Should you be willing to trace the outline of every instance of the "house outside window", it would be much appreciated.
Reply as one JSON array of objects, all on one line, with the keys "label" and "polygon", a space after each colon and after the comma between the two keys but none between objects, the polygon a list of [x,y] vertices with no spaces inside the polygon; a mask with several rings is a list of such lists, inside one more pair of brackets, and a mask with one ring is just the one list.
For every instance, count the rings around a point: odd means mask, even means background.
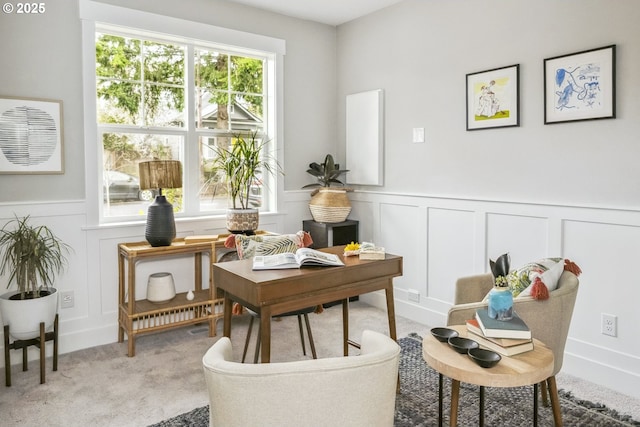
[{"label": "house outside window", "polygon": [[[255,135],[259,141],[268,141],[265,156],[275,157],[275,74],[277,53],[188,36],[169,35],[146,29],[143,21],[142,28],[125,27],[116,23],[85,22],[84,34],[93,33],[92,48],[95,59],[92,70],[95,86],[85,84],[85,89],[93,90],[95,106],[94,149],[97,167],[95,180],[98,208],[98,222],[103,223],[139,220],[145,217],[148,205],[154,201],[157,190],[139,188],[138,163],[150,160],[179,160],[183,167],[183,188],[161,190],[174,207],[176,217],[192,217],[224,213],[228,205],[227,190],[219,173],[212,168],[216,146],[229,147],[238,135]],[[262,212],[275,211],[276,177],[264,173],[265,181],[258,180],[251,190],[251,204]],[[121,8],[84,1],[90,8],[105,9],[116,12]],[[85,39],[85,54],[90,47]],[[168,21],[186,22],[167,17]],[[85,60],[85,73],[90,69]],[[143,12],[131,11],[135,14],[147,15]],[[86,136],[91,136],[90,125]]]}]

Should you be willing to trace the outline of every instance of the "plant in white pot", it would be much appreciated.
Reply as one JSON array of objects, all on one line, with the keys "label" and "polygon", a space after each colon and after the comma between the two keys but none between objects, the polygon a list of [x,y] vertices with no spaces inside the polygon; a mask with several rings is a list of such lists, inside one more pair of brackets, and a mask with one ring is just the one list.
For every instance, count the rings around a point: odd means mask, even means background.
[{"label": "plant in white pot", "polygon": [[266,149],[269,141],[262,140],[255,131],[247,134],[238,134],[232,139],[230,147],[214,146],[215,158],[212,164],[213,171],[221,173],[223,182],[227,185],[230,203],[227,213],[227,229],[234,233],[243,233],[250,234],[258,229],[259,219],[259,210],[253,206],[252,189],[261,185],[260,177],[263,172],[271,174],[282,173],[281,167],[275,158],[267,153]]},{"label": "plant in white pot", "polygon": [[[306,185],[302,188],[320,187],[311,192],[311,199],[309,206],[313,219],[318,222],[327,223],[335,223],[345,221],[351,210],[351,205],[346,193],[353,190],[350,188],[344,187],[344,183],[337,178],[349,171],[340,169],[339,164],[336,164],[331,154],[327,154],[323,163],[312,162],[309,166],[308,173],[316,177],[318,182]],[[337,184],[342,187],[331,187],[332,184]]]},{"label": "plant in white pot", "polygon": [[6,223],[0,231],[0,275],[8,274],[7,289],[15,283],[18,291],[11,291],[0,296],[0,310],[4,324],[9,325],[10,335],[19,340],[25,340],[39,336],[40,323],[44,321],[46,330],[50,329],[53,325],[57,311],[58,293],[53,286],[55,277],[67,267],[67,258],[70,248],[45,225],[38,226],[29,224],[29,216],[21,218],[16,218]]}]

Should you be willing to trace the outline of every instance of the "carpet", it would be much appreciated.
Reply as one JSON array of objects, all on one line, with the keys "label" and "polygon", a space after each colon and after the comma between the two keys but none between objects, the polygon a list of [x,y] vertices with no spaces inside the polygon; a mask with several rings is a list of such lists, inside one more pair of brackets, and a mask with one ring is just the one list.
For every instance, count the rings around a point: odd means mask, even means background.
[{"label": "carpet", "polygon": [[[413,335],[397,340],[401,347],[400,372],[401,389],[396,401],[395,426],[402,427],[432,426],[437,425],[438,409],[438,374],[426,364],[422,356],[421,337]],[[509,388],[485,388],[485,425],[490,426],[533,426],[533,386]],[[619,414],[603,405],[578,399],[569,393],[559,390],[562,415],[565,426],[613,427],[624,426],[640,426],[640,422]],[[458,426],[478,426],[479,386],[461,383],[458,419]],[[149,427],[177,427],[181,426],[200,427],[207,427],[209,420],[208,405],[155,424]],[[553,415],[550,407],[539,405],[538,420],[540,426],[553,426]],[[449,420],[448,411],[450,399],[450,381],[445,379],[444,388],[444,424],[448,425]]]}]

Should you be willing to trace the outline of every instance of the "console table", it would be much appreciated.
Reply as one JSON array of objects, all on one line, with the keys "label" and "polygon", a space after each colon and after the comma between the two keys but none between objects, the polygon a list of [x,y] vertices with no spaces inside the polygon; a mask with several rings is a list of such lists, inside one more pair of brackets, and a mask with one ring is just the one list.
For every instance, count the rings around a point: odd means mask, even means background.
[{"label": "console table", "polygon": [[[216,336],[216,320],[223,318],[222,299],[217,297],[216,289],[213,283],[212,265],[215,261],[217,250],[224,248],[224,241],[228,235],[216,235],[192,239],[179,238],[174,240],[170,246],[152,247],[146,242],[122,243],[118,245],[119,293],[118,342],[123,342],[125,332],[128,338],[128,357],[135,357],[135,340],[137,335],[154,332],[207,321],[209,325],[209,336]],[[169,302],[158,304],[145,300],[135,300],[136,288],[136,264],[141,261],[158,260],[164,256],[192,255],[194,259],[195,277],[193,300],[187,300],[185,292],[179,293]],[[209,254],[211,261],[208,265],[209,271],[209,289],[203,289],[202,284],[203,263],[202,256],[205,252]]]}]

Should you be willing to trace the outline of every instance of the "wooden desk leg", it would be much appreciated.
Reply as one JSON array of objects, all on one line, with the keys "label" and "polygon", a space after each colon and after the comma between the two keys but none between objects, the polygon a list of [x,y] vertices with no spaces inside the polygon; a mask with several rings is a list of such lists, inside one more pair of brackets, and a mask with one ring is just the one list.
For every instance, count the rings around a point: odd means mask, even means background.
[{"label": "wooden desk leg", "polygon": [[441,427],[443,426],[443,376],[440,372],[439,375],[438,396],[438,426]]},{"label": "wooden desk leg", "polygon": [[260,313],[260,319],[261,351],[261,363],[270,363],[270,354],[271,332],[271,310],[269,306],[261,308]]},{"label": "wooden desk leg", "polygon": [[559,399],[555,376],[552,376],[547,379],[548,388],[553,412],[554,420],[555,427],[562,427],[563,425],[562,417]]},{"label": "wooden desk leg", "polygon": [[485,390],[484,386],[480,386],[479,397],[479,427],[484,427],[484,423],[485,395]]},{"label": "wooden desk leg", "polygon": [[392,279],[389,279],[388,285],[385,289],[389,327],[390,336],[393,340],[397,340],[396,326],[395,313],[394,301],[393,288],[393,284]]},{"label": "wooden desk leg", "polygon": [[223,336],[230,338],[231,336],[231,329],[232,307],[233,301],[229,297],[225,291],[224,304],[223,308],[224,312],[223,317]]},{"label": "wooden desk leg", "polygon": [[450,427],[457,427],[457,419],[459,398],[460,386],[460,381],[452,379],[451,384],[451,397],[450,420]]},{"label": "wooden desk leg", "polygon": [[342,301],[343,313],[343,355],[348,357],[349,351],[349,310],[348,305],[349,303],[348,298]]}]

